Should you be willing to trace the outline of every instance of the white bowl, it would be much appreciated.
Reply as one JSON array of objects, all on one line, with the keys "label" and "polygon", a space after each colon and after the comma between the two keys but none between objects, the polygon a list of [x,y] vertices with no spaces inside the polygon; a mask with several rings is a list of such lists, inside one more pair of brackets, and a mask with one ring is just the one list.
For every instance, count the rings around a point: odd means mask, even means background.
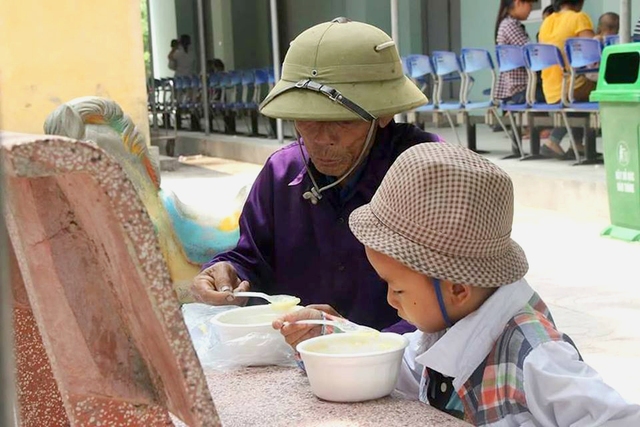
[{"label": "white bowl", "polygon": [[358,402],[376,399],[389,395],[394,389],[402,362],[403,353],[409,341],[401,335],[393,333],[367,334],[351,334],[339,333],[313,338],[298,344],[297,349],[301,356],[308,376],[312,391],[320,399],[336,402]]},{"label": "white bowl", "polygon": [[221,313],[212,318],[211,322],[220,341],[219,351],[223,352],[223,357],[228,358],[237,365],[254,366],[276,365],[285,363],[292,359],[293,351],[279,331],[272,328],[272,321],[287,313],[302,308],[297,306],[287,310],[275,310],[269,304],[236,308]]}]

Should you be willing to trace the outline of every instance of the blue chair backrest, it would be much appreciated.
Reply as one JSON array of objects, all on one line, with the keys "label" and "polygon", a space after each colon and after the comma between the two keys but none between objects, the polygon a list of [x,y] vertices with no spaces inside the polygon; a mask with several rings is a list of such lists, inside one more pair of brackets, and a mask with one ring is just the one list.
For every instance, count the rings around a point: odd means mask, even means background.
[{"label": "blue chair backrest", "polygon": [[446,51],[434,51],[432,54],[433,62],[436,74],[439,76],[444,76],[453,73],[459,73],[462,71],[459,59],[455,53]]},{"label": "blue chair backrest", "polygon": [[496,56],[498,64],[498,70],[501,72],[508,72],[519,68],[526,67],[524,53],[522,46],[512,45],[496,45]]},{"label": "blue chair backrest", "polygon": [[565,43],[565,49],[569,63],[572,68],[580,68],[589,66],[600,61],[602,52],[602,45],[598,40],[590,38],[568,38]]},{"label": "blue chair backrest", "polygon": [[225,72],[221,72],[219,76],[219,83],[221,88],[227,87],[230,83],[230,78],[229,73]]},{"label": "blue chair backrest", "polygon": [[268,81],[269,84],[275,84],[275,73],[273,68],[269,68],[268,71],[269,80]]},{"label": "blue chair backrest", "polygon": [[232,86],[240,85],[242,82],[242,73],[238,71],[230,71],[229,74],[229,85]]},{"label": "blue chair backrest", "polygon": [[[612,35],[608,36],[605,36],[604,43],[605,46],[615,45],[620,43],[620,39],[619,35]],[[640,41],[640,34],[637,34],[632,36],[632,42],[636,43]]]},{"label": "blue chair backrest", "polygon": [[488,50],[475,48],[465,48],[461,50],[461,59],[463,71],[466,73],[471,73],[483,70],[494,70],[494,63]]},{"label": "blue chair backrest", "polygon": [[267,84],[269,80],[269,73],[267,69],[259,69],[255,70],[255,84],[258,85]]},{"label": "blue chair backrest", "polygon": [[422,77],[426,75],[431,75],[435,74],[434,68],[430,58],[426,55],[414,54],[406,57],[406,65],[408,69],[407,75],[412,78],[416,79]]},{"label": "blue chair backrest", "polygon": [[213,88],[217,86],[219,83],[219,75],[216,73],[209,73],[208,76],[208,86],[209,88]]},{"label": "blue chair backrest", "polygon": [[564,59],[560,50],[555,45],[543,44],[529,44],[524,46],[525,61],[528,67],[535,72],[543,70],[557,65],[564,69]]},{"label": "blue chair backrest", "polygon": [[607,46],[619,44],[620,40],[620,39],[619,35],[608,35],[610,36],[605,36],[604,41],[604,45]]},{"label": "blue chair backrest", "polygon": [[250,85],[255,83],[255,75],[253,70],[247,70],[243,72],[242,71],[242,76],[241,80],[243,85]]}]

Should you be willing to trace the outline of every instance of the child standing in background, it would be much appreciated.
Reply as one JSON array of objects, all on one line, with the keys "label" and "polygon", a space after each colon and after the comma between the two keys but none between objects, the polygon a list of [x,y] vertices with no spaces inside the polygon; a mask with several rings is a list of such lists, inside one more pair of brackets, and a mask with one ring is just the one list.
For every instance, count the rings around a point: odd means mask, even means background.
[{"label": "child standing in background", "polygon": [[[495,35],[496,45],[510,45],[523,46],[529,43],[530,39],[522,22],[528,19],[532,9],[533,0],[501,0],[495,27]],[[527,72],[523,67],[500,74],[496,88],[495,97],[505,102],[510,102],[516,104],[521,104],[526,102],[526,90],[528,78]]]}]

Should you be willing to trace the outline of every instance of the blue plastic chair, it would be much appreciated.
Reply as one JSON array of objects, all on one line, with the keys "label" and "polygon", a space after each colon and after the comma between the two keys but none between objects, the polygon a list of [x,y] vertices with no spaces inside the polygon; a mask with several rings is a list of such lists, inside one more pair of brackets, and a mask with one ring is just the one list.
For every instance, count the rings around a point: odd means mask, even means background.
[{"label": "blue plastic chair", "polygon": [[429,112],[437,108],[437,78],[433,64],[429,56],[417,54],[413,54],[403,58],[403,67],[405,70],[405,74],[410,78],[420,84],[421,91],[425,92],[429,79],[433,85],[433,90],[429,96],[430,102],[417,108],[415,112]]},{"label": "blue plastic chair", "polygon": [[550,104],[535,102],[535,83],[533,89],[528,91],[530,108],[529,112],[539,112],[560,113],[569,136],[578,164],[582,163],[568,118],[567,111],[568,101],[566,97],[566,92],[567,69],[565,65],[565,61],[560,50],[555,45],[543,44],[529,44],[524,47],[525,57],[525,61],[529,70],[533,72],[541,71],[553,67],[561,67],[563,74],[563,78],[561,90],[561,101],[555,104]]},{"label": "blue plastic chair", "polygon": [[[566,77],[566,71],[565,62],[561,52],[555,45],[545,44],[529,44],[524,46],[525,63],[530,71],[534,73],[556,66],[561,68]],[[566,93],[565,79],[563,79],[561,94],[562,98],[559,103],[551,104],[535,101],[535,88],[528,89],[528,103],[533,111],[559,111],[564,108],[567,103],[565,95]]]},{"label": "blue plastic chair", "polygon": [[224,81],[225,83],[224,87],[225,95],[224,104],[224,109],[230,111],[234,111],[242,107],[242,103],[238,101],[239,98],[238,93],[241,89],[242,81],[242,74],[238,71],[230,71],[227,73],[227,77]]},{"label": "blue plastic chair", "polygon": [[[522,68],[527,69],[525,61],[524,52],[522,46],[512,45],[496,45],[496,56],[498,64],[498,70],[500,74]],[[509,104],[503,103],[501,108],[505,111],[523,112],[528,108],[528,104],[526,102],[521,104]]]},{"label": "blue plastic chair", "polygon": [[253,107],[253,103],[252,101],[253,97],[253,93],[255,90],[255,74],[254,70],[246,70],[242,72],[241,82],[242,88],[242,95],[241,100],[243,109],[248,109]]},{"label": "blue plastic chair", "polygon": [[463,75],[466,81],[467,89],[472,85],[470,84],[471,74],[483,71],[490,72],[492,77],[492,82],[488,93],[489,99],[478,102],[472,102],[468,100],[469,89],[463,95],[462,103],[466,110],[483,109],[490,108],[495,106],[494,99],[494,94],[497,77],[493,61],[488,50],[473,48],[465,48],[461,50],[461,60]]},{"label": "blue plastic chair", "polygon": [[[514,141],[502,120],[498,111],[499,101],[495,99],[494,95],[497,82],[497,75],[493,60],[489,51],[485,49],[471,48],[465,48],[461,50],[461,61],[464,77],[467,82],[467,89],[464,94],[463,101],[464,107],[466,111],[481,110],[486,110],[495,117],[498,123],[509,139],[514,143]],[[482,101],[472,102],[468,99],[471,75],[478,72],[487,72],[491,74],[491,85],[487,95],[488,99]],[[522,148],[516,139],[515,143],[520,155],[522,155]]]},{"label": "blue plastic chair", "polygon": [[[512,45],[496,45],[496,55],[498,66],[498,71],[500,74],[522,68],[526,69],[526,65],[522,46]],[[516,117],[520,118],[522,114],[526,112],[529,107],[528,103],[513,104],[502,102],[501,109],[505,112],[507,112],[516,142],[520,157],[522,158],[525,156],[522,143],[519,132],[517,130]],[[519,120],[520,124],[523,121]]]},{"label": "blue plastic chair", "polygon": [[[217,120],[220,116],[222,105],[223,88],[221,82],[223,73],[208,73],[207,85],[211,125],[212,129],[216,123],[217,125]],[[224,128],[224,126],[220,126],[220,130]]]},{"label": "blue plastic chair", "polygon": [[[459,111],[464,109],[462,102],[464,94],[466,90],[466,80],[463,75],[460,59],[455,53],[447,51],[433,51],[432,56],[434,70],[437,77],[437,95],[434,102],[437,104],[437,110],[443,112],[455,134],[458,144],[461,145],[460,139],[458,133],[451,116],[451,111]],[[454,79],[460,79],[461,84],[457,102],[442,102],[442,92],[445,81],[451,81],[452,75]]]},{"label": "blue plastic chair", "polygon": [[604,38],[604,46],[608,46],[615,45],[619,44],[620,40],[620,39],[619,35],[609,35]]},{"label": "blue plastic chair", "polygon": [[576,77],[581,74],[592,73],[598,73],[599,67],[593,69],[593,64],[599,64],[602,56],[602,46],[599,41],[591,38],[568,38],[565,43],[565,49],[570,68],[570,85],[568,95],[570,108],[579,109],[583,111],[597,111],[600,105],[596,102],[576,102],[573,95]]},{"label": "blue plastic chair", "polygon": [[[599,71],[599,64],[602,58],[602,44],[597,40],[589,38],[569,38],[565,44],[565,49],[570,68],[569,103],[568,108],[574,112],[588,113],[593,117],[598,118],[599,110],[599,102],[577,102],[574,98],[574,89],[577,76],[581,74],[591,73]],[[595,137],[585,139],[586,149],[586,161],[577,160],[581,163],[600,163],[602,159],[598,159],[595,143]],[[595,129],[600,125],[592,125]],[[599,124],[599,119],[594,121]],[[598,64],[598,66],[594,68],[594,64]]]},{"label": "blue plastic chair", "polygon": [[[466,86],[459,57],[455,53],[446,51],[434,51],[432,55],[435,72],[438,80],[438,91],[437,102],[439,110],[459,110],[463,108],[462,102],[463,96]],[[452,102],[446,103],[442,102],[442,92],[443,84],[446,77],[457,76],[461,82],[461,86],[458,98],[458,102]]]},{"label": "blue plastic chair", "polygon": [[[605,37],[603,43],[605,47],[612,45],[615,45],[620,43],[620,39],[619,35],[611,35]],[[640,35],[633,35],[631,42],[636,43],[640,42]]]}]

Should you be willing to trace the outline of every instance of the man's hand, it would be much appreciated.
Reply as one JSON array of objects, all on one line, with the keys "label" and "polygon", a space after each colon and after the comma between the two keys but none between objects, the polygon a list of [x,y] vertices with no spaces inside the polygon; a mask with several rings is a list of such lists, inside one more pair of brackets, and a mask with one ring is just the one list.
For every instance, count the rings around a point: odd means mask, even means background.
[{"label": "man's hand", "polygon": [[207,268],[195,277],[191,289],[195,299],[200,302],[212,305],[244,305],[246,302],[246,298],[235,298],[233,292],[236,291],[248,291],[250,287],[249,282],[240,280],[234,267],[229,262],[219,262]]}]

